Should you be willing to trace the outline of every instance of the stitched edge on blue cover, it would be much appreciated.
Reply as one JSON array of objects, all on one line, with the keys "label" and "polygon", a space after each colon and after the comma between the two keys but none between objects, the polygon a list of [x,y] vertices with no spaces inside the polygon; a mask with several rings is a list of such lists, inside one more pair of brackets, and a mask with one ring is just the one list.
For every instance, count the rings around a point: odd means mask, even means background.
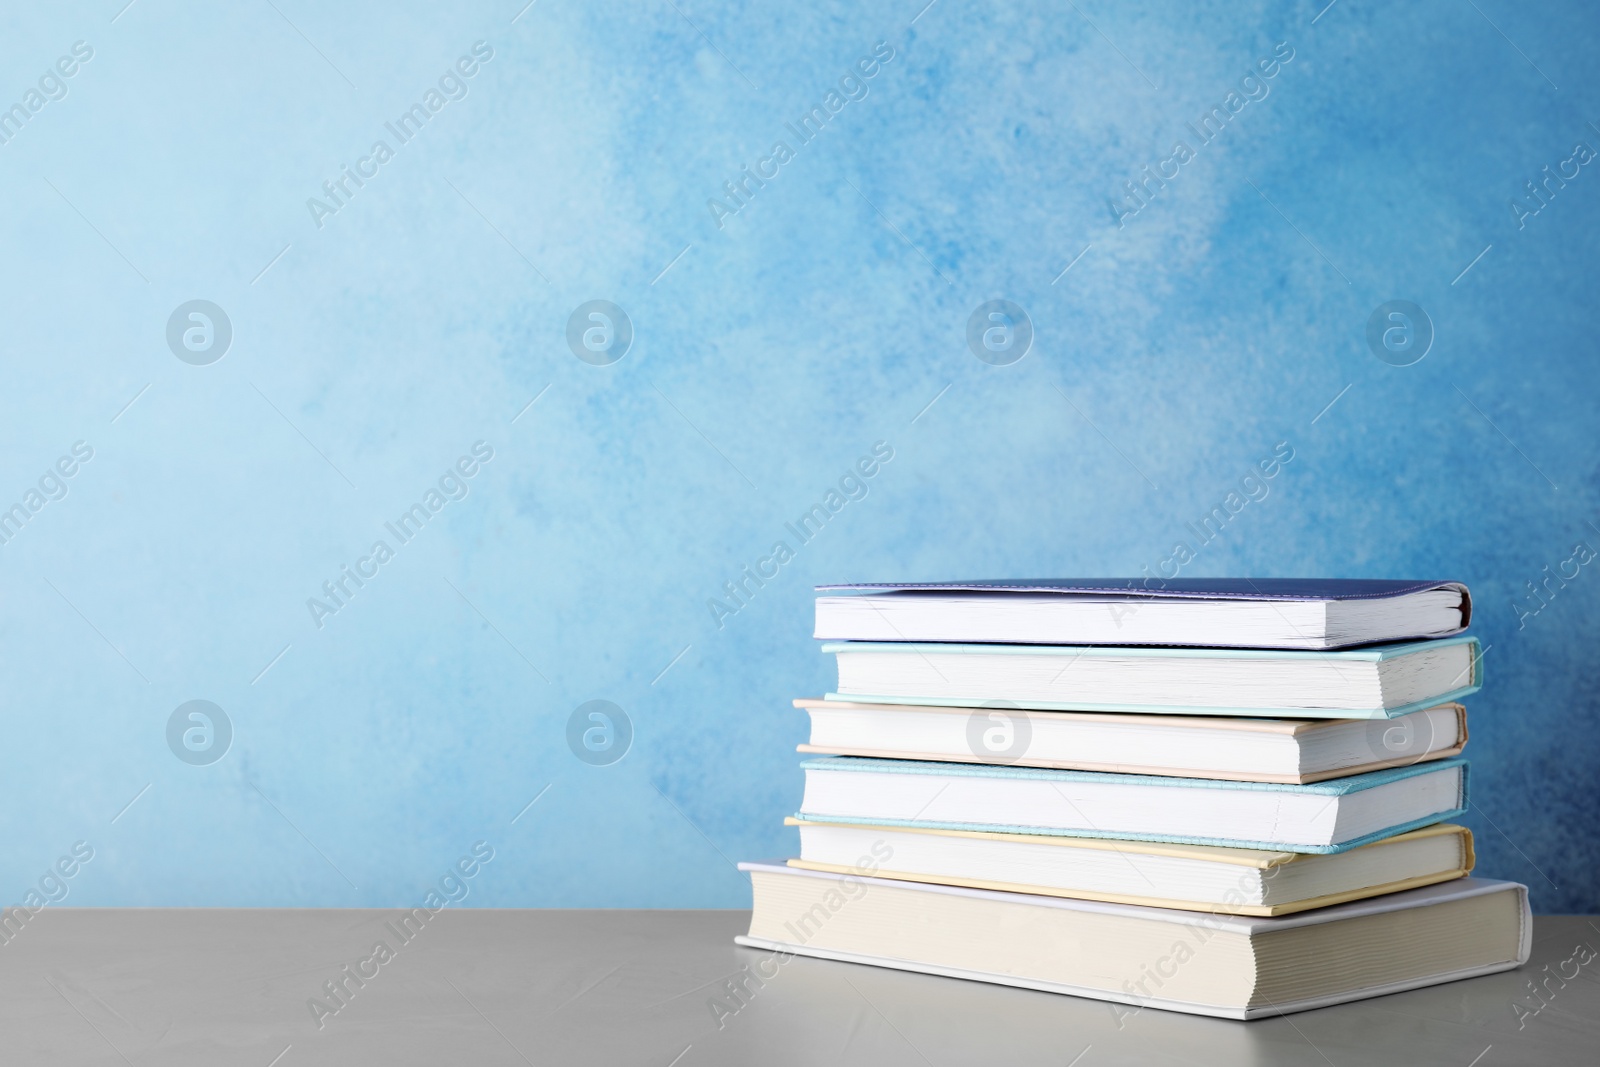
[{"label": "stitched edge on blue cover", "polygon": [[1307,854],[1336,854],[1413,830],[1458,818],[1466,812],[1465,806],[1407,822],[1336,845],[1317,846],[1280,842],[1247,841],[1207,837],[1069,830],[1028,826],[849,817],[831,814],[808,817],[804,812],[796,813],[795,818],[803,823],[830,822],[864,825],[1045,835],[1064,837],[1143,841],[1175,844],[1204,845]]},{"label": "stitched edge on blue cover", "polygon": [[[1420,762],[1409,766],[1384,769],[1313,783],[1301,784],[1208,779],[997,765],[837,756],[802,761],[801,769],[856,773],[878,773],[989,778],[1005,778],[1068,782],[1094,782],[1111,784],[1164,786],[1175,788],[1231,789],[1317,795],[1345,795],[1416,776],[1469,765],[1467,759],[1460,757]],[[1466,774],[1463,770],[1461,787],[1464,794]]]}]

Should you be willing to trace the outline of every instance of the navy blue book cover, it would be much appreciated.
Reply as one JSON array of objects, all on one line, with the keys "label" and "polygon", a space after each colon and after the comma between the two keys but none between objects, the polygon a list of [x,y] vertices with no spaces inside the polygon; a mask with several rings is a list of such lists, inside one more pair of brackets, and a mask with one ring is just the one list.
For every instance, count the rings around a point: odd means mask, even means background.
[{"label": "navy blue book cover", "polygon": [[1443,580],[1402,580],[1346,578],[1224,578],[1161,579],[1155,578],[1059,578],[1051,579],[1011,579],[905,583],[842,583],[815,586],[818,592],[916,592],[921,591],[1058,593],[1068,595],[1107,595],[1215,599],[1272,600],[1354,600],[1387,598],[1441,588],[1460,588],[1465,606],[1468,594],[1464,583]]}]

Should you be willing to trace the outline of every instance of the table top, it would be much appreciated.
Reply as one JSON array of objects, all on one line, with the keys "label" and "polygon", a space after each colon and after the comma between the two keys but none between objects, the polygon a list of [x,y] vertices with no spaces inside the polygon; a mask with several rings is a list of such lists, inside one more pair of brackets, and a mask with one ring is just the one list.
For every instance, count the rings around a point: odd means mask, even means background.
[{"label": "table top", "polygon": [[[983,1063],[1088,1067],[1122,1064],[1456,1065],[1595,1064],[1600,1055],[1600,920],[1588,917],[1536,917],[1531,963],[1515,971],[1274,1019],[1234,1022],[1146,1009],[1130,1017],[1097,1001],[800,957],[776,966],[765,953],[732,944],[749,919],[743,911],[523,910],[445,909],[433,915],[392,910],[77,909],[48,907],[13,931],[14,917],[0,935],[0,1044],[5,1062],[230,1067],[299,1067],[316,1064],[627,1064],[668,1067],[726,1064],[933,1065]],[[1546,981],[1542,999],[1528,988],[1534,978]],[[758,961],[769,979],[747,977]]]}]

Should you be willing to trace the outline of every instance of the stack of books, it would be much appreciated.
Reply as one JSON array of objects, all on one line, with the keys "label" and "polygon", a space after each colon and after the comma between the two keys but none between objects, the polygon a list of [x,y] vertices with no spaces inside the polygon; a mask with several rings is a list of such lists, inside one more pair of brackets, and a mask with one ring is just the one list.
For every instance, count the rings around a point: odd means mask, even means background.
[{"label": "stack of books", "polygon": [[815,632],[838,662],[838,692],[794,702],[811,717],[803,804],[788,823],[799,828],[799,858],[742,865],[754,883],[751,947],[1231,1018],[1280,1014],[1513,968],[1528,959],[1531,924],[1524,885],[1474,878],[1471,833],[1449,822],[1468,807],[1467,720],[1460,700],[1481,688],[1481,663],[1466,586],[1452,582],[1267,579],[1150,582],[1116,579],[819,587]]}]

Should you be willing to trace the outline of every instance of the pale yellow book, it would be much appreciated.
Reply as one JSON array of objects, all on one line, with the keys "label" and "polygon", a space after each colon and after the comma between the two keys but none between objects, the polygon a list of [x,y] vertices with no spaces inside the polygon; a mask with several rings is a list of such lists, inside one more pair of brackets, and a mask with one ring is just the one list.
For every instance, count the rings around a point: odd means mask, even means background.
[{"label": "pale yellow book", "polygon": [[800,869],[905,881],[1246,916],[1281,916],[1463,878],[1474,866],[1473,840],[1468,828],[1450,824],[1434,825],[1333,854],[1309,854],[1213,846],[848,823],[789,818],[784,823],[800,828],[801,856],[786,863]]}]

